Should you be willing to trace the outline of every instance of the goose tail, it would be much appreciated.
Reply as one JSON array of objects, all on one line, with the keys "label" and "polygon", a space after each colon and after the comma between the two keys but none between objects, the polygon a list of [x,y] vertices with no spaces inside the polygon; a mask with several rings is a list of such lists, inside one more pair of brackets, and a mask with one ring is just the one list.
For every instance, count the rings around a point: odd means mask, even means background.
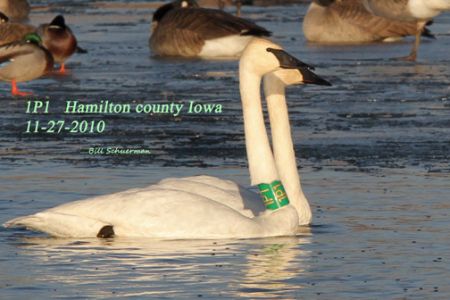
[{"label": "goose tail", "polygon": [[429,28],[425,27],[422,32],[422,36],[432,39],[436,39],[435,35],[433,34]]},{"label": "goose tail", "polygon": [[85,54],[89,52],[85,49],[78,46],[76,48],[76,53],[83,54]]}]

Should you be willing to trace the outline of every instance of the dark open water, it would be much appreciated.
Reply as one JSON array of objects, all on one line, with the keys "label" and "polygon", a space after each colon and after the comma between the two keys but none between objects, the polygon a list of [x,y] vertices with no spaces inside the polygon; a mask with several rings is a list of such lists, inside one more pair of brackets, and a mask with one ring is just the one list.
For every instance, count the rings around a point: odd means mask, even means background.
[{"label": "dark open water", "polygon": [[[387,58],[408,54],[411,45],[406,42],[360,46],[324,47],[306,45],[301,30],[301,20],[306,10],[306,5],[284,7],[244,7],[244,14],[274,32],[274,39],[299,58],[317,66],[317,73],[333,82],[333,88],[291,87],[288,96],[296,148],[304,189],[314,208],[314,226],[298,237],[254,240],[204,241],[167,241],[115,239],[111,241],[54,239],[20,230],[0,230],[0,299],[97,298],[128,297],[181,298],[356,299],[449,299],[450,251],[449,231],[450,145],[450,14],[439,16],[432,27],[438,39],[423,42],[417,63],[394,62]],[[120,2],[66,1],[31,1],[37,7],[30,18],[33,25],[44,22],[63,12],[88,54],[74,56],[69,62],[71,76],[46,78],[19,85],[23,90],[32,90],[40,99],[50,97],[50,115],[25,115],[26,100],[9,98],[7,85],[2,83],[0,125],[0,222],[73,200],[150,184],[164,177],[206,174],[224,177],[248,184],[237,76],[237,62],[217,61],[156,60],[151,57],[147,46],[152,9],[142,1],[136,6],[122,7]],[[217,115],[147,115],[63,116],[65,101],[73,99],[93,103],[102,100],[133,104],[172,101],[222,104],[224,113]],[[62,120],[105,120],[108,127],[103,134],[24,134],[27,120]],[[90,156],[87,149],[112,146],[150,149],[153,154],[142,156]]]}]

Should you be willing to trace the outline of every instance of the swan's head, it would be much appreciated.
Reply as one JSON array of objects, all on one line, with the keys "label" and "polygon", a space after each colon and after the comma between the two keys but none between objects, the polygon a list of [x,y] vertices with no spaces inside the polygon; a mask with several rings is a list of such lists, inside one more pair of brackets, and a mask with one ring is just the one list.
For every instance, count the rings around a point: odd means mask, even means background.
[{"label": "swan's head", "polygon": [[280,46],[270,41],[264,39],[258,38],[254,38],[246,47],[243,52],[240,59],[239,66],[240,71],[244,71],[252,73],[257,76],[263,77],[262,76],[275,70],[280,68],[280,63],[275,55],[271,52],[269,52],[273,49],[278,50],[283,50]]},{"label": "swan's head", "polygon": [[321,78],[312,72],[313,67],[299,60],[286,52],[279,45],[267,40],[254,38],[248,45],[241,56],[240,63],[240,68],[241,72],[248,72],[261,77],[267,74],[272,73],[270,76],[277,77],[284,85],[288,85],[305,83],[323,85],[331,85],[329,82]]}]

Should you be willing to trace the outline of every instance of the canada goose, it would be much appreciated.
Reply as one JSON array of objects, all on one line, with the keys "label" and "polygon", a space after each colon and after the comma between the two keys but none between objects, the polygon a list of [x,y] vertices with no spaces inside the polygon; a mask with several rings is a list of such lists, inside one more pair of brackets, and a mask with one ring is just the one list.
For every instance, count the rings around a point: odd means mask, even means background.
[{"label": "canada goose", "polygon": [[60,64],[59,73],[66,73],[65,62],[77,49],[77,41],[75,37],[70,28],[66,25],[64,17],[62,15],[58,15],[53,19],[51,23],[47,24],[43,24],[39,26],[37,30],[38,34],[42,37],[43,42],[43,46],[47,48],[52,54],[56,63]]},{"label": "canada goose", "polygon": [[403,58],[404,60],[415,61],[417,57],[418,47],[419,49],[421,35],[427,23],[442,12],[445,11],[450,10],[450,0],[398,0],[394,1],[390,0],[363,0],[363,2],[366,7],[371,13],[394,20],[409,22],[416,22],[415,38],[415,42],[409,55]]},{"label": "canada goose", "polygon": [[196,2],[192,0],[179,0],[162,6],[154,13],[152,23],[153,31],[149,43],[153,53],[159,56],[172,56],[193,57],[212,58],[216,57],[233,58],[237,58],[252,38],[257,37],[270,36],[270,32],[254,23],[219,10],[202,8],[199,8]]},{"label": "canada goose", "polygon": [[0,46],[10,43],[15,41],[22,40],[25,35],[32,33],[36,31],[36,27],[26,24],[9,22],[9,18],[4,14],[0,11]]},{"label": "canada goose", "polygon": [[[326,81],[312,73],[309,66],[286,53],[280,46],[264,39],[254,39],[246,48],[240,60],[239,67],[240,89],[243,109],[244,127],[251,182],[259,188],[263,197],[264,206],[258,201],[254,204],[257,193],[249,191],[230,181],[206,176],[164,180],[157,184],[144,188],[130,190],[68,203],[28,216],[16,218],[5,223],[5,227],[23,226],[59,237],[97,237],[126,236],[174,239],[249,238],[289,235],[296,235],[298,224],[309,224],[312,218],[311,209],[301,190],[290,131],[288,111],[285,102],[285,85],[302,82],[323,85],[331,85]],[[273,131],[274,155],[270,146],[263,115],[260,91],[261,80],[264,75],[269,75],[264,81],[271,124]],[[250,207],[262,207],[262,213],[258,214],[248,209]]]},{"label": "canada goose", "polygon": [[42,39],[35,33],[32,33],[25,36],[23,40],[4,45],[0,47],[0,80],[11,82],[11,95],[26,96],[32,93],[20,92],[18,89],[16,83],[18,82],[29,81],[38,78],[52,69],[53,65],[53,58],[49,51],[41,46]]},{"label": "canada goose", "polygon": [[11,19],[20,21],[21,20],[27,19],[30,11],[30,5],[29,5],[27,0],[0,0],[0,11],[4,13],[6,15]]},{"label": "canada goose", "polygon": [[208,7],[212,6],[213,7],[217,6],[218,8],[222,10],[228,5],[233,5],[233,3],[236,7],[236,16],[240,17],[241,13],[242,1],[240,0],[198,0],[198,4],[202,7]]},{"label": "canada goose", "polygon": [[[304,19],[303,25],[303,29],[306,39],[311,42],[324,43],[360,43],[389,40],[416,34],[416,22],[412,21],[408,22],[397,21],[373,15],[365,8],[361,0],[313,0]],[[429,30],[425,30],[424,34],[430,36]]]}]

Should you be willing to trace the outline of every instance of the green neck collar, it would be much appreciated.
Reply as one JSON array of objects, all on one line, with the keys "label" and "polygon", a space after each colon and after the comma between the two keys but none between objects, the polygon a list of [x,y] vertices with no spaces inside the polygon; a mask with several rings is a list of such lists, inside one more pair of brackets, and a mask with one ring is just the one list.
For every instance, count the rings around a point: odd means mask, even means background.
[{"label": "green neck collar", "polygon": [[258,185],[266,209],[272,210],[276,210],[281,208],[289,204],[289,200],[283,185],[280,180],[276,180],[269,184],[262,183]]}]

